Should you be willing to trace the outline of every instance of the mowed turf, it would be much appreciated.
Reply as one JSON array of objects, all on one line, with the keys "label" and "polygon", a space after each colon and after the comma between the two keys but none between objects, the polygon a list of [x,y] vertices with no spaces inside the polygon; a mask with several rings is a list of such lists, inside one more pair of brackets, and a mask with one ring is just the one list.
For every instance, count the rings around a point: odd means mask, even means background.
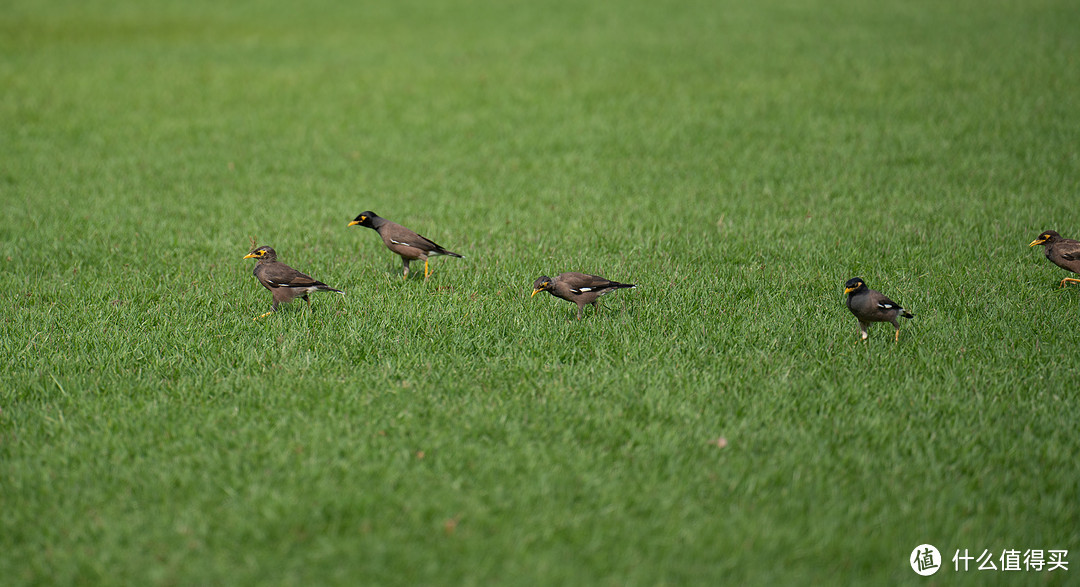
[{"label": "mowed turf", "polygon": [[[1058,288],[1063,272],[1026,244],[1047,228],[1080,238],[1080,10],[1065,0],[868,3],[856,0],[420,2],[16,2],[0,13],[0,274],[6,293],[0,323],[0,575],[4,584],[248,585],[381,584],[554,585],[1073,584],[1080,561],[1080,287]],[[255,322],[270,306],[270,294],[251,276],[250,237],[277,250],[281,261],[338,289]],[[400,260],[369,230],[345,225],[370,209],[466,257],[432,259],[432,278],[400,280]],[[874,325],[867,345],[842,298],[843,282],[856,275],[915,313],[894,344],[891,325]],[[579,322],[572,304],[530,290],[536,276],[581,270],[639,286],[607,296]],[[1069,549],[1069,571],[953,571],[951,556],[958,549],[1000,557],[1006,549]],[[946,566],[931,580],[912,573],[907,557],[923,542],[941,549]]]}]

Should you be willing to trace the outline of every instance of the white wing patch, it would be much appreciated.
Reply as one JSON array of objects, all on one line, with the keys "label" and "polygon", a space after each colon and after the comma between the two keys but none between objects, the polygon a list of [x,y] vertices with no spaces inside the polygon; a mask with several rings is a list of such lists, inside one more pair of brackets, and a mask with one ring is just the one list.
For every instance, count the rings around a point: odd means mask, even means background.
[{"label": "white wing patch", "polygon": [[289,283],[277,282],[272,280],[268,280],[272,287],[283,287],[288,288],[292,290],[310,291],[314,291],[316,289],[312,286],[308,285],[297,285]]},{"label": "white wing patch", "polygon": [[413,246],[411,244],[394,240],[395,239],[390,239],[390,243],[391,242],[395,244],[406,246]]},{"label": "white wing patch", "polygon": [[884,310],[892,309],[896,307],[892,304],[886,303],[879,303],[878,306],[881,309],[886,309]]},{"label": "white wing patch", "polygon": [[594,289],[591,287],[581,287],[583,288],[579,288],[577,291],[582,293],[591,291]]}]

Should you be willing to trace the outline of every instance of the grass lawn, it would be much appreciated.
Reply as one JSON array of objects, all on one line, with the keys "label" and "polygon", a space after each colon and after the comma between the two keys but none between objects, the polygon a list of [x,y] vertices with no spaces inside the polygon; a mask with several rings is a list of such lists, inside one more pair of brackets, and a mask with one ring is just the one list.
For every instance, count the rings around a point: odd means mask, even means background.
[{"label": "grass lawn", "polygon": [[[1047,228],[1080,239],[1080,10],[1069,0],[868,3],[861,0],[781,0],[361,2],[13,0],[0,14],[0,275],[7,293],[0,308],[0,564],[2,583],[176,585],[912,585],[1075,584],[1079,571],[954,571],[952,554],[1029,550],[1069,550],[1070,568],[1080,564],[1080,287],[1057,287],[1065,273],[1026,245]],[[269,316],[270,294],[251,276],[250,237],[277,250],[280,260],[348,294],[318,294]],[[370,229],[345,225],[371,209],[466,257],[432,259],[433,277],[400,279],[400,262]],[[916,313],[894,344],[891,325],[875,325],[866,345],[842,299],[843,282],[856,275]],[[535,277],[577,270],[639,285],[610,295],[577,322],[574,305],[530,290]],[[934,578],[916,576],[907,558],[923,542],[937,546],[946,562]]]}]

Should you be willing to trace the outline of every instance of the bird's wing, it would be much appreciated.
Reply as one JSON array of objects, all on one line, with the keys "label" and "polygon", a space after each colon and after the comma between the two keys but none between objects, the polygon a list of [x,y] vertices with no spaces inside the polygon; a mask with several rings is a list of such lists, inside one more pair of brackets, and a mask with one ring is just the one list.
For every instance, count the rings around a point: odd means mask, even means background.
[{"label": "bird's wing", "polygon": [[315,287],[323,284],[309,276],[298,271],[282,263],[274,263],[266,266],[259,277],[270,287]]},{"label": "bird's wing", "polygon": [[1068,239],[1057,242],[1056,250],[1062,257],[1068,260],[1080,260],[1080,241]]},{"label": "bird's wing", "polygon": [[879,293],[874,300],[878,309],[883,311],[887,311],[897,309],[903,309],[900,305],[893,301],[889,298]]},{"label": "bird's wing", "polygon": [[388,223],[383,227],[388,242],[398,245],[411,247],[427,251],[431,251],[440,249],[439,245],[409,229],[395,223]]},{"label": "bird's wing", "polygon": [[593,275],[578,273],[568,273],[560,276],[560,280],[566,284],[571,292],[577,294],[605,290],[617,284],[605,278]]}]

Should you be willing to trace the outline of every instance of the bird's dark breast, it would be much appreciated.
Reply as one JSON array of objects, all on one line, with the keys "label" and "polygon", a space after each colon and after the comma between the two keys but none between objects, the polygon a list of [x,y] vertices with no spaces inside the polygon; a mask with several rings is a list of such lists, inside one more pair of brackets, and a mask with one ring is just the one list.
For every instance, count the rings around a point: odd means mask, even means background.
[{"label": "bird's dark breast", "polygon": [[863,295],[848,296],[848,308],[859,317],[870,317],[880,313],[876,306],[868,296]]},{"label": "bird's dark breast", "polygon": [[572,292],[564,291],[558,291],[553,289],[548,291],[553,295],[562,299],[576,303],[576,299],[580,294]]},{"label": "bird's dark breast", "polygon": [[253,273],[261,284],[268,289],[272,290],[278,287],[278,284],[272,282],[266,279],[264,279],[262,273],[265,273],[266,265],[257,264],[253,272]]}]

